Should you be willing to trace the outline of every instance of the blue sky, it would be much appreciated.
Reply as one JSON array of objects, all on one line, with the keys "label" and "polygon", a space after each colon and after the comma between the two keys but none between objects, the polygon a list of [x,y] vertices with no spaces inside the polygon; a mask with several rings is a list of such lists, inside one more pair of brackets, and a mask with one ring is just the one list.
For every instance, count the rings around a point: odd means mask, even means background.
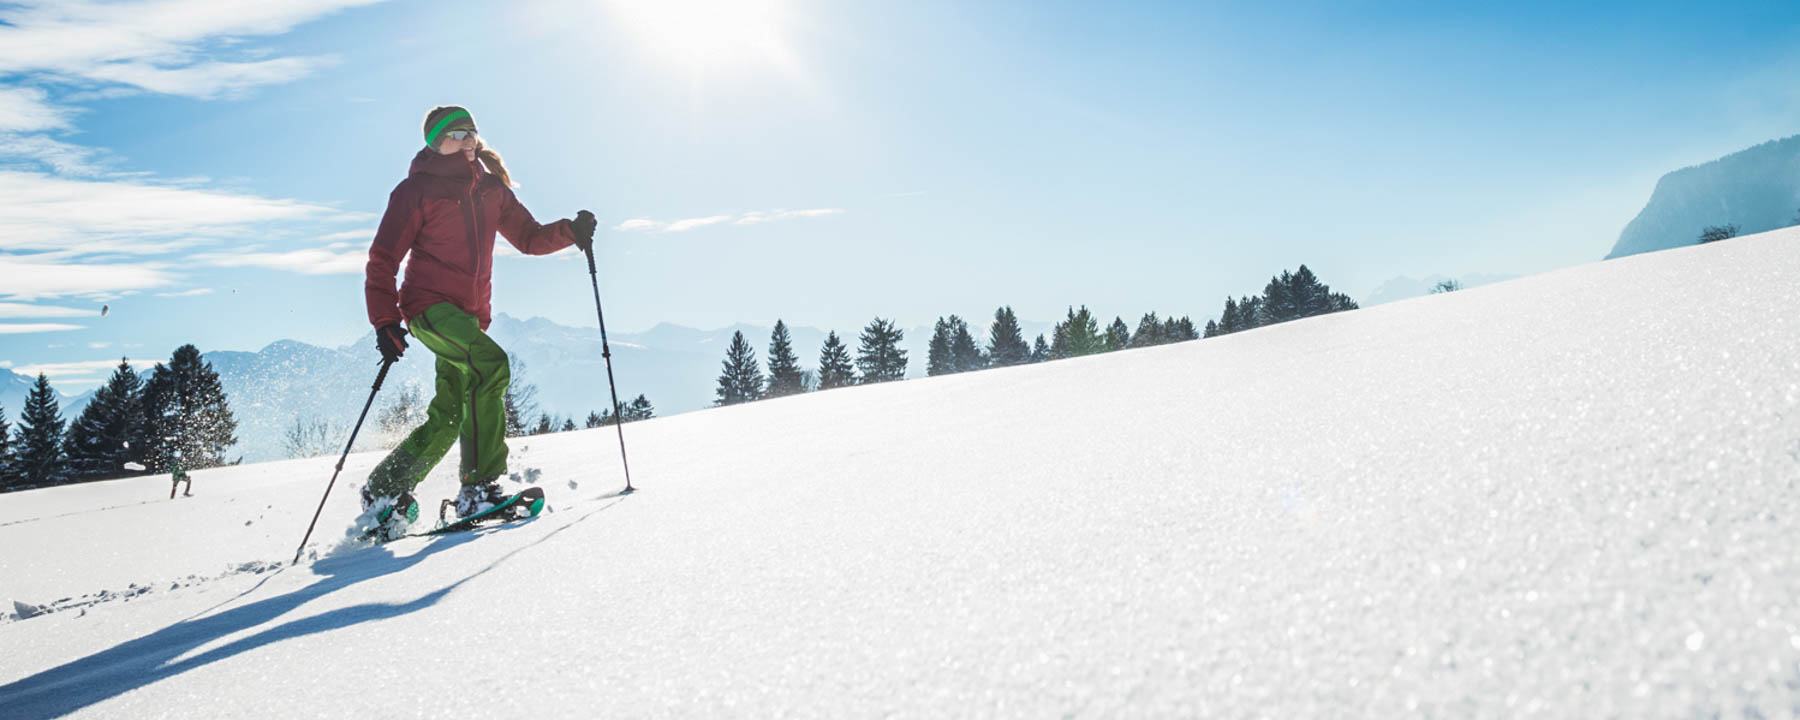
[{"label": "blue sky", "polygon": [[[68,393],[97,384],[120,355],[154,363],[180,344],[251,351],[283,337],[335,347],[367,333],[360,268],[375,222],[417,148],[422,114],[434,104],[465,104],[513,171],[522,201],[543,221],[594,210],[610,330],[641,330],[663,321],[701,327],[786,320],[851,334],[877,314],[914,327],[955,312],[983,324],[1002,303],[1029,319],[1053,320],[1071,303],[1132,321],[1144,311],[1212,316],[1226,296],[1253,293],[1269,275],[1305,262],[1335,288],[1359,298],[1396,275],[1530,274],[1602,258],[1661,174],[1800,130],[1800,9],[1786,3],[1524,3],[1461,5],[1434,2],[1142,3],[736,0],[472,3],[335,1],[238,4],[228,13],[199,2],[0,4],[0,367],[47,372]],[[594,321],[585,265],[571,252],[546,258],[504,257],[496,268],[495,310],[580,326]]]}]

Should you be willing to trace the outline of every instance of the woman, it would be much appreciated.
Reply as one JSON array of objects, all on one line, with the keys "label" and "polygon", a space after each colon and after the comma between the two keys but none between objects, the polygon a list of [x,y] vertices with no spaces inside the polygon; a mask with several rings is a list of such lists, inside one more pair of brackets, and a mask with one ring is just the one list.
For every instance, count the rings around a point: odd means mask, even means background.
[{"label": "woman", "polygon": [[[406,327],[436,358],[436,390],[424,422],[373,470],[363,490],[363,527],[385,540],[403,535],[420,510],[410,492],[460,438],[462,488],[455,502],[458,517],[466,517],[506,499],[496,480],[507,473],[504,396],[510,377],[506,352],[484,333],[490,322],[491,273],[496,230],[525,255],[544,255],[574,245],[590,251],[596,221],[589,211],[580,211],[575,219],[539,225],[513,194],[510,177],[498,154],[485,146],[467,109],[447,105],[428,112],[423,126],[425,146],[412,160],[409,176],[394,189],[370,250],[365,288],[369,319],[375,328],[378,347],[385,362],[397,361],[408,347]],[[396,293],[396,269],[409,257],[404,280]]]}]

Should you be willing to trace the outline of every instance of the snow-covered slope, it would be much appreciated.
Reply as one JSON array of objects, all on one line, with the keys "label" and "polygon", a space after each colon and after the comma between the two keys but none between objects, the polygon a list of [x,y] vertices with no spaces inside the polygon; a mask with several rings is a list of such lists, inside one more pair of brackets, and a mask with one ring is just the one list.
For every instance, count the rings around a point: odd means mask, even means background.
[{"label": "snow-covered slope", "polygon": [[[1617,260],[1212,339],[1038,365],[820,393],[626,425],[638,493],[623,497],[612,429],[535,437],[515,447],[514,468],[550,490],[555,513],[485,533],[334,550],[374,455],[352,456],[305,562],[285,566],[330,474],[331,458],[196,472],[193,497],[169,502],[164,482],[145,478],[0,497],[0,597],[68,609],[0,624],[0,715],[15,717],[470,715],[586,717],[865,716],[1678,717],[1792,717],[1800,702],[1800,376],[1800,231],[1789,230]],[[440,472],[421,490],[428,499],[448,495],[452,481]]]}]

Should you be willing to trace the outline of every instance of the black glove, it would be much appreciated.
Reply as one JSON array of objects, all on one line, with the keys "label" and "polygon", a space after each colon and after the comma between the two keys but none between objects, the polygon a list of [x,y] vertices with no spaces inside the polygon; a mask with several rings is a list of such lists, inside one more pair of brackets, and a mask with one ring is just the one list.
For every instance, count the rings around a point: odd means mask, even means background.
[{"label": "black glove", "polygon": [[405,339],[407,331],[397,324],[389,324],[376,329],[376,341],[384,362],[391,363],[398,361],[402,356],[408,345]]},{"label": "black glove", "polygon": [[581,210],[569,224],[574,235],[574,243],[585,252],[591,252],[593,238],[597,224],[595,216],[587,210]]}]

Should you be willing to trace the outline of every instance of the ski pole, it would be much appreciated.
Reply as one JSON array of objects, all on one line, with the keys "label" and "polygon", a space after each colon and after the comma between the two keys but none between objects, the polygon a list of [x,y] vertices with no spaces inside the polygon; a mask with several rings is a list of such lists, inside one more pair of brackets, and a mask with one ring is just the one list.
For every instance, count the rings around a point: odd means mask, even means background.
[{"label": "ski pole", "polygon": [[309,540],[328,497],[342,469],[356,437],[376,396],[380,389],[394,360],[384,359],[368,399],[345,447],[344,451],[336,465],[334,473],[317,510],[297,551],[294,562],[298,562],[306,544]]},{"label": "ski pole", "polygon": [[597,281],[597,270],[593,251],[591,245],[584,249],[589,267],[603,345],[603,356],[606,365],[610,391],[614,409],[613,418],[617,429],[626,483],[626,487],[620,494],[626,494],[634,492],[629,473],[629,468],[622,428],[623,422],[621,406],[618,399],[611,362],[610,348],[607,338]]}]

